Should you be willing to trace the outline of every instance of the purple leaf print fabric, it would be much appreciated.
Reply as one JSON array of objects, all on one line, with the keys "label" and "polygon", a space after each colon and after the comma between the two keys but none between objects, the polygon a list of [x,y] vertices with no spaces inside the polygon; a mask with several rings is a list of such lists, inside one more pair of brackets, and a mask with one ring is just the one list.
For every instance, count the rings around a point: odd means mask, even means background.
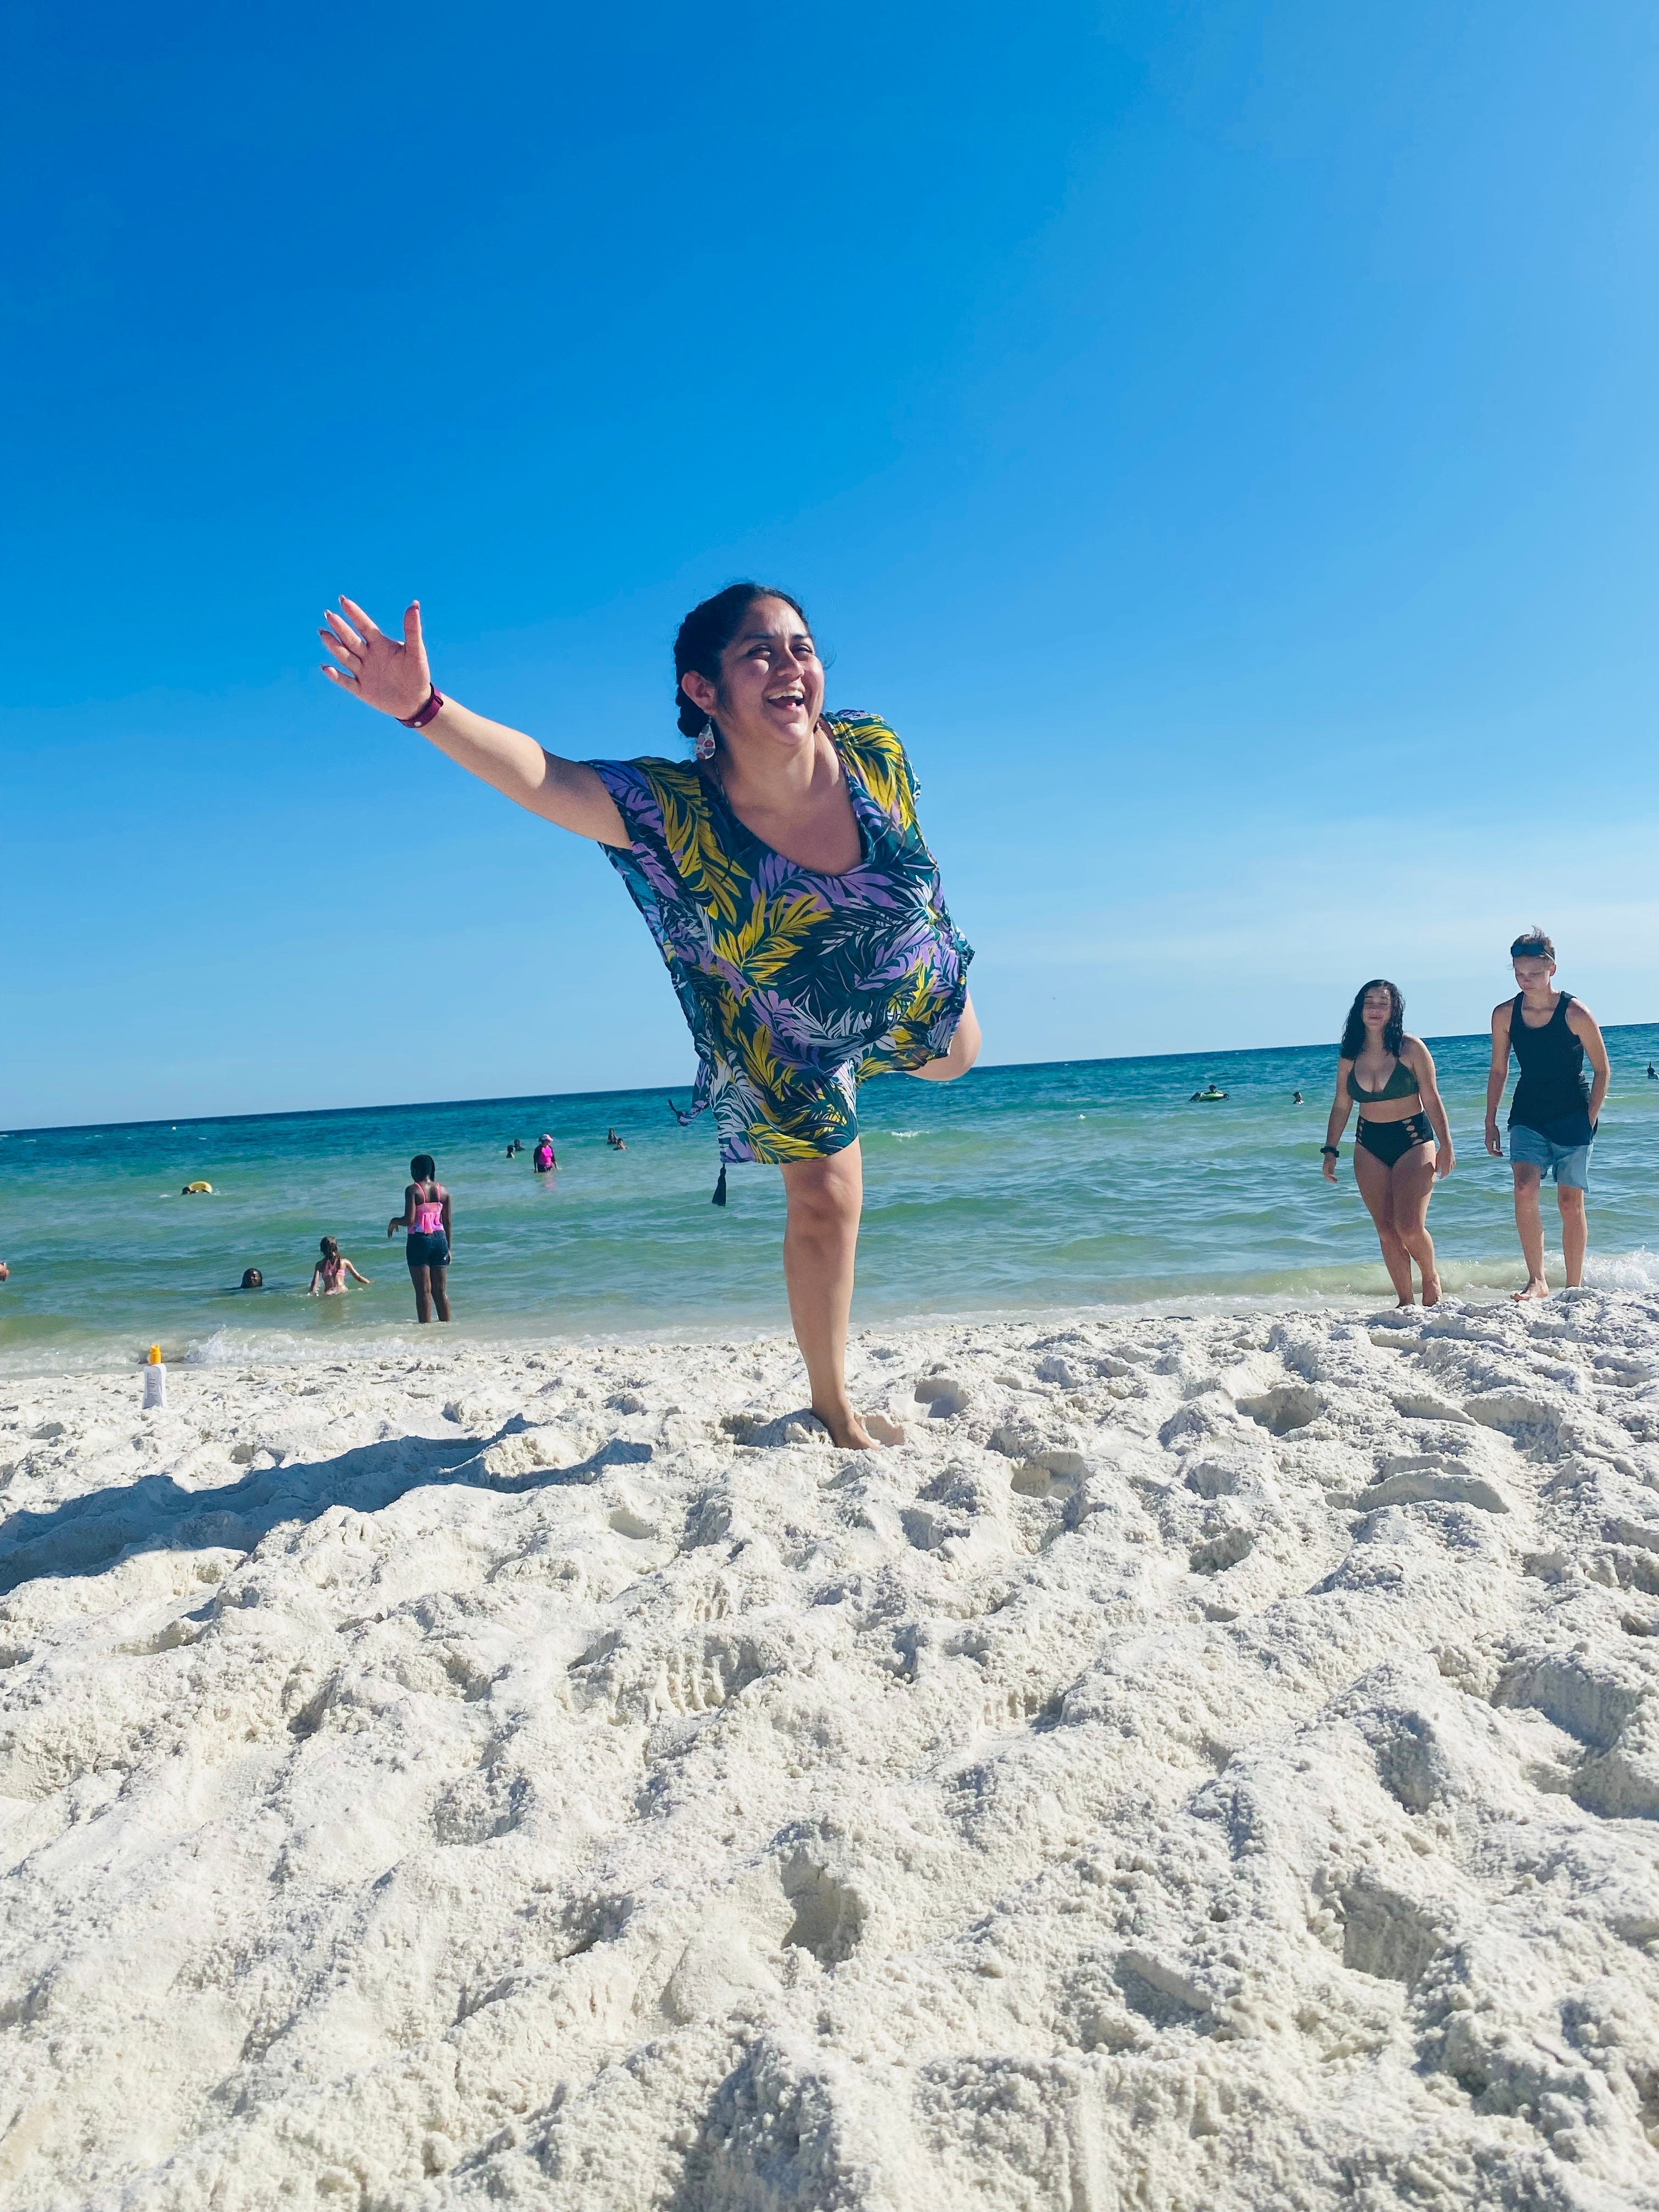
[{"label": "purple leaf print fabric", "polygon": [[658,944],[692,1036],[700,1064],[689,1118],[712,1108],[723,1163],[781,1162],[834,1153],[857,1137],[857,1086],[873,1074],[915,1069],[946,1051],[964,1005],[970,949],[952,924],[915,812],[916,782],[898,737],[877,716],[851,713],[825,719],[843,767],[864,849],[860,863],[842,875],[817,874],[769,848],[732,815],[716,778],[692,763],[655,759],[591,763],[615,800],[629,836],[627,846],[604,847]]}]

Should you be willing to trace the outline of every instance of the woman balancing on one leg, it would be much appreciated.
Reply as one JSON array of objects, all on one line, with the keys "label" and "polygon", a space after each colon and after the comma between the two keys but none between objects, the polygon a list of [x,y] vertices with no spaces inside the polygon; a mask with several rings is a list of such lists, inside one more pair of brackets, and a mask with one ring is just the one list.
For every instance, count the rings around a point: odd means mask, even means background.
[{"label": "woman balancing on one leg", "polygon": [[973,1066],[981,1037],[964,982],[970,951],[951,924],[915,815],[915,781],[898,738],[874,715],[823,713],[823,673],[804,612],[786,592],[738,583],[692,611],[675,641],[679,729],[695,741],[696,759],[574,762],[445,699],[431,684],[416,604],[405,613],[402,641],[386,636],[351,600],[325,618],[332,680],[424,733],[453,760],[527,809],[602,845],[659,943],[695,1043],[700,1065],[690,1114],[713,1108],[722,1164],[756,1161],[781,1167],[787,1205],[783,1258],[792,1316],[810,1379],[812,1407],[837,1446],[866,1449],[874,1439],[848,1401],[843,1368],[862,1194],[856,1095],[864,1079],[889,1071],[949,1081]]},{"label": "woman balancing on one leg", "polygon": [[1423,1304],[1436,1304],[1442,1292],[1425,1217],[1436,1176],[1449,1175],[1455,1161],[1447,1118],[1437,1089],[1433,1058],[1421,1040],[1403,1033],[1403,998],[1395,984],[1379,979],[1364,985],[1350,1008],[1340,1047],[1336,1091],[1322,1152],[1323,1175],[1334,1182],[1340,1137],[1355,1103],[1361,1108],[1353,1158],[1357,1185],[1376,1225],[1385,1264],[1402,1307],[1413,1304],[1413,1263],[1421,1271]]}]

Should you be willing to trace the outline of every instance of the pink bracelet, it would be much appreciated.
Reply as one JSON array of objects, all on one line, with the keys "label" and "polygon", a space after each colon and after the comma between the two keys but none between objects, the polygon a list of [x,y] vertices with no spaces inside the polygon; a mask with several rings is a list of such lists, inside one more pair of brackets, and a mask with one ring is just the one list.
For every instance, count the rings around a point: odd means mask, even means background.
[{"label": "pink bracelet", "polygon": [[416,729],[424,727],[434,719],[447,702],[442,694],[433,685],[428,701],[415,715],[401,719],[404,726]]}]

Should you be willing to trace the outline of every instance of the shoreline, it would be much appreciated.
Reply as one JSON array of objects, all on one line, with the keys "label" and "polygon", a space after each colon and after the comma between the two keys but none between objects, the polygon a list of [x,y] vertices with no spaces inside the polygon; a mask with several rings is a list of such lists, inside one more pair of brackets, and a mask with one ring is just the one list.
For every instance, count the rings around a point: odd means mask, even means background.
[{"label": "shoreline", "polygon": [[[707,1134],[602,1097],[559,1133],[560,1175],[535,1179],[526,1159],[505,1158],[507,1109],[358,1112],[240,1123],[204,1140],[198,1127],[9,1144],[5,1254],[14,1275],[0,1296],[0,1377],[123,1364],[150,1342],[198,1355],[222,1326],[237,1350],[276,1358],[350,1339],[410,1340],[416,1323],[402,1254],[384,1235],[415,1150],[431,1152],[455,1197],[457,1323],[472,1342],[747,1334],[783,1327],[781,1186],[775,1170],[735,1175],[727,1210],[708,1205],[715,1167]],[[868,1150],[856,1316],[859,1327],[922,1325],[953,1316],[1048,1316],[1083,1309],[1387,1298],[1376,1234],[1346,1170],[1334,1190],[1317,1173],[1325,1105],[1291,1106],[1291,1058],[1262,1052],[1224,1073],[1232,1103],[1201,1109],[1171,1096],[1170,1061],[1155,1080],[1113,1061],[974,1073],[971,1086],[867,1085],[861,1115]],[[1616,1288],[1659,1284],[1659,1194],[1650,1167],[1659,1129],[1659,1084],[1626,1084],[1598,1140],[1590,1206],[1591,1284]],[[1519,1287],[1509,1167],[1466,1150],[1430,1212],[1446,1288],[1458,1294]],[[341,1302],[303,1298],[325,1231],[374,1283]],[[1480,1110],[1489,1053],[1443,1056],[1442,1085],[1459,1127]],[[247,1266],[262,1269],[268,1289],[253,1297],[234,1289]],[[629,1138],[623,1156],[604,1144],[609,1119]],[[181,1186],[204,1178],[216,1194],[182,1199]]]},{"label": "shoreline", "polygon": [[905,1420],[904,1446],[841,1454],[801,1416],[799,1361],[787,1339],[483,1348],[424,1340],[400,1352],[179,1369],[164,1413],[140,1414],[137,1376],[54,1376],[0,1389],[6,1523],[0,1542],[0,2075],[12,2087],[0,2165],[18,2212],[87,2201],[188,2212],[333,2191],[409,2212],[501,2198],[548,2207],[901,2205],[1191,2200],[1335,2208],[1443,2172],[1443,2203],[1647,2201],[1659,1962],[1659,1295],[1582,1291],[1534,1306],[1088,1314],[861,1330],[851,1347],[855,1396]]},{"label": "shoreline", "polygon": [[[636,1328],[559,1329],[529,1314],[497,1315],[473,1322],[464,1310],[454,1323],[422,1328],[413,1320],[377,1316],[354,1330],[351,1319],[362,1304],[356,1296],[304,1303],[307,1327],[289,1329],[273,1321],[259,1329],[222,1322],[198,1334],[161,1334],[168,1368],[187,1371],[264,1364],[285,1368],[337,1360],[434,1356],[444,1346],[473,1355],[665,1346],[670,1347],[770,1341],[790,1334],[781,1290],[776,1319],[642,1323]],[[1375,1290],[1354,1286],[1352,1269],[1333,1266],[1327,1272],[1340,1279],[1327,1290],[1307,1284],[1253,1290],[1230,1280],[1092,1300],[904,1311],[853,1319],[854,1336],[915,1333],[951,1327],[1048,1328],[1073,1320],[1272,1315],[1305,1310],[1329,1315],[1393,1313],[1396,1305],[1380,1261],[1358,1271],[1377,1278]],[[33,1381],[125,1374],[144,1358],[150,1334],[142,1331],[106,1334],[55,1346],[9,1346],[0,1331],[0,1391]],[[1446,1305],[1484,1306],[1508,1302],[1523,1272],[1516,1259],[1442,1260]],[[1591,1250],[1587,1264],[1588,1291],[1640,1296],[1659,1291],[1659,1255],[1644,1245],[1625,1253]],[[1559,1252],[1547,1253],[1552,1273],[1559,1278]],[[1552,1294],[1558,1300],[1571,1294],[1558,1282]]]}]

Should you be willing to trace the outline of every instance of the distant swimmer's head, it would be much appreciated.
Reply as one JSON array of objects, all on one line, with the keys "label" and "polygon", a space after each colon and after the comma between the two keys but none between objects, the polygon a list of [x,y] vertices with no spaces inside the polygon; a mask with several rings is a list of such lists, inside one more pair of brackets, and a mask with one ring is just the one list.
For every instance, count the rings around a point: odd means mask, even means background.
[{"label": "distant swimmer's head", "polygon": [[325,1236],[320,1239],[319,1247],[323,1261],[332,1263],[338,1261],[340,1255],[337,1241],[331,1236]]},{"label": "distant swimmer's head", "polygon": [[435,1164],[432,1156],[424,1153],[414,1157],[410,1161],[410,1170],[412,1179],[417,1182],[428,1182],[435,1179]]},{"label": "distant swimmer's head", "polygon": [[681,624],[674,650],[679,728],[696,743],[699,759],[712,758],[722,746],[750,745],[794,750],[811,742],[823,706],[824,672],[805,611],[793,596],[776,588],[741,580],[692,609]]},{"label": "distant swimmer's head", "polygon": [[261,1271],[256,1267],[248,1267],[244,1271],[240,1287],[244,1290],[255,1290],[263,1288],[263,1278]]},{"label": "distant swimmer's head", "polygon": [[1404,999],[1396,984],[1377,977],[1365,983],[1356,994],[1346,1018],[1340,1049],[1341,1057],[1355,1060],[1364,1049],[1369,1038],[1378,1037],[1385,1052],[1398,1057],[1403,1040]]},{"label": "distant swimmer's head", "polygon": [[1510,956],[1515,975],[1523,992],[1547,990],[1556,969],[1556,951],[1552,939],[1543,930],[1534,928],[1516,939],[1510,946]]}]

